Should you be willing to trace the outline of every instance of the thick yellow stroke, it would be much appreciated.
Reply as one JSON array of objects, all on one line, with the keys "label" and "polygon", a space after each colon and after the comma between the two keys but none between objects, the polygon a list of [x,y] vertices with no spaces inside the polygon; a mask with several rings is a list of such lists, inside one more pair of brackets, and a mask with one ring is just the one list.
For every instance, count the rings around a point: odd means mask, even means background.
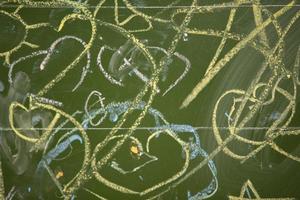
[{"label": "thick yellow stroke", "polygon": [[[207,85],[231,59],[242,49],[249,43],[271,23],[273,19],[272,18],[268,18],[268,19],[258,26],[252,31],[251,31],[247,37],[246,37],[241,41],[225,55],[222,59],[218,61],[214,67],[212,67],[194,88],[191,93],[187,96],[183,102],[180,107],[181,109],[187,107],[197,96]],[[285,13],[292,8],[295,3],[295,1],[293,1],[275,13],[273,16],[275,19],[281,16]]]}]

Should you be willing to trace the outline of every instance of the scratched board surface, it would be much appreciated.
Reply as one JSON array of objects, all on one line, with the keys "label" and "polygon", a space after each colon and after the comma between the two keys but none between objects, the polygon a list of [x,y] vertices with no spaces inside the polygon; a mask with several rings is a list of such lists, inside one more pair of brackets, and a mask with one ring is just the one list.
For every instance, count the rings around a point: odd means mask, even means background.
[{"label": "scratched board surface", "polygon": [[0,8],[0,199],[195,199],[300,199],[300,111],[299,107],[300,33],[300,2],[295,0],[282,1],[264,0],[163,0],[63,0],[47,1],[25,0],[1,0]]}]

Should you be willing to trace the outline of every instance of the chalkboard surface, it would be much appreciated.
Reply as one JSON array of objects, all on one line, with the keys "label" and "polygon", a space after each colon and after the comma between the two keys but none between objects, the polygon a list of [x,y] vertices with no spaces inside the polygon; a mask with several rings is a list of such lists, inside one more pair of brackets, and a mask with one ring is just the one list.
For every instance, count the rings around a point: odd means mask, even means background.
[{"label": "chalkboard surface", "polygon": [[0,183],[0,199],[187,199],[191,200],[198,199],[300,199],[300,128],[299,90],[300,84],[300,2],[295,0],[284,1],[266,0],[163,0],[63,0],[47,1],[25,0],[6,0],[0,2],[0,152],[1,160]]}]

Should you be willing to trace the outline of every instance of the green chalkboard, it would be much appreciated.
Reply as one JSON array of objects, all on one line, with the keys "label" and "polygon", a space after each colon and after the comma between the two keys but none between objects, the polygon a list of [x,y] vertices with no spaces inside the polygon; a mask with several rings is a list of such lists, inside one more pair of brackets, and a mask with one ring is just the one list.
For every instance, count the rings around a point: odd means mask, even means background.
[{"label": "green chalkboard", "polygon": [[233,200],[252,199],[300,199],[300,112],[299,108],[300,32],[300,2],[295,0],[282,1],[268,0],[103,0],[56,0],[50,1],[28,0],[5,0],[0,2],[0,154],[1,158],[0,183],[0,199],[126,199],[130,200],[137,199],[229,199]]}]

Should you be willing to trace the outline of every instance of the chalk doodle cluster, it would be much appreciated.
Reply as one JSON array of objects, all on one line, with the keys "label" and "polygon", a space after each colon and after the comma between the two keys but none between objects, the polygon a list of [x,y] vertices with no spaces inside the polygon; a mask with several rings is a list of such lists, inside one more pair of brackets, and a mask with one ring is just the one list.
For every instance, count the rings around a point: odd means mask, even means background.
[{"label": "chalk doodle cluster", "polygon": [[26,0],[3,0],[0,4],[0,199],[191,199],[300,199],[300,112],[299,108],[300,30],[300,2],[295,0],[283,1],[243,0],[223,1],[175,0],[171,1],[149,0],[56,0],[48,1]]}]

